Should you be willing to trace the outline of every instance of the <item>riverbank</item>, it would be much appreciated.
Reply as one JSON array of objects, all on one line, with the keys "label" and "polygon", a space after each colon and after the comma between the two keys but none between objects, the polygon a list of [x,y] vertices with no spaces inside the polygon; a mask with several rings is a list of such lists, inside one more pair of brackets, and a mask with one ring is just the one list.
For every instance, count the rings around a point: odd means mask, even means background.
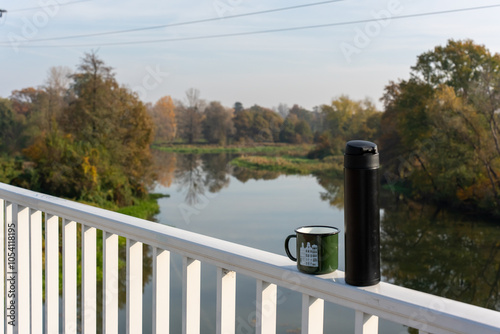
[{"label": "riverbank", "polygon": [[234,145],[223,146],[203,144],[195,145],[174,144],[172,145],[153,145],[153,149],[170,152],[189,154],[207,154],[224,153],[245,154],[268,155],[275,155],[304,156],[315,146],[310,144],[295,145],[287,144],[266,144],[242,146]]},{"label": "riverbank", "polygon": [[149,193],[146,198],[142,199],[136,198],[133,205],[123,207],[119,207],[114,204],[110,202],[101,203],[96,203],[85,201],[78,201],[81,203],[102,208],[108,210],[132,216],[138,218],[147,220],[151,220],[154,216],[160,212],[159,204],[158,203],[158,199],[165,197],[169,197],[170,195],[159,194],[155,193]]},{"label": "riverbank", "polygon": [[342,171],[342,165],[339,161],[338,157],[333,157],[329,159],[320,160],[314,159],[309,159],[302,157],[296,157],[284,156],[280,157],[254,156],[244,156],[232,160],[230,164],[234,166],[260,170],[264,170],[280,172],[291,174],[297,174],[304,175],[322,172],[333,172]]},{"label": "riverbank", "polygon": [[117,212],[128,215],[143,219],[150,220],[154,216],[160,212],[159,204],[158,203],[158,199],[165,197],[169,197],[169,195],[157,194],[158,193],[153,193],[148,195],[146,199],[137,200],[135,204],[130,206],[125,207],[114,210]]},{"label": "riverbank", "polygon": [[204,145],[184,145],[154,146],[153,148],[163,151],[186,154],[212,154],[223,153],[240,154],[241,156],[233,159],[230,164],[237,167],[246,168],[254,170],[260,170],[303,175],[328,172],[342,172],[342,161],[341,157],[329,157],[325,159],[310,159],[306,158],[307,154],[314,148],[314,145],[306,144],[299,145],[283,144],[265,144],[256,146],[226,146]]}]

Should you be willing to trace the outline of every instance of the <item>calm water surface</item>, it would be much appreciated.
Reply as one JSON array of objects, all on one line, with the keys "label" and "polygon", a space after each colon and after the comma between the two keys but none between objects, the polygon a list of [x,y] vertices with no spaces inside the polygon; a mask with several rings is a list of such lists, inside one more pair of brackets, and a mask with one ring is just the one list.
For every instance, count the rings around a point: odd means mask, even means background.
[{"label": "calm water surface", "polygon": [[[297,227],[311,224],[330,225],[341,229],[339,240],[339,269],[344,270],[343,237],[343,180],[312,176],[287,176],[271,172],[253,171],[230,167],[227,163],[234,157],[227,154],[191,155],[157,152],[158,182],[155,192],[171,195],[159,200],[161,211],[154,219],[159,223],[164,224],[283,255],[283,240]],[[499,292],[500,268],[500,227],[498,223],[455,214],[409,201],[388,191],[381,196],[382,264],[383,281],[490,308],[500,310]],[[255,309],[255,280],[238,274],[237,279],[237,333],[254,333]],[[278,292],[278,333],[300,333],[301,295],[281,287]],[[202,264],[202,333],[215,333],[215,267]],[[354,311],[325,303],[325,332],[353,333]],[[182,266],[180,257],[172,256],[171,333],[180,333],[180,315]],[[381,320],[381,333],[409,333],[408,328]],[[150,319],[151,288],[149,281],[145,287],[145,323]],[[151,278],[146,264],[146,282]],[[145,324],[144,332],[148,333],[152,330]],[[120,316],[123,324],[124,316],[123,309]]]}]

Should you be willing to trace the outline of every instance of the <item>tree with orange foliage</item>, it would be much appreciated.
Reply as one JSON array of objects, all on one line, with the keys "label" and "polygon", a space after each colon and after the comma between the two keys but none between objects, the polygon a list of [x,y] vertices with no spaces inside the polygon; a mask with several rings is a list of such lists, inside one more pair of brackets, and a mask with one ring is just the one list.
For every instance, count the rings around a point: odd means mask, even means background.
[{"label": "tree with orange foliage", "polygon": [[150,109],[150,113],[155,127],[155,142],[170,142],[174,140],[176,135],[177,129],[177,125],[174,102],[170,96],[164,96],[157,101]]}]

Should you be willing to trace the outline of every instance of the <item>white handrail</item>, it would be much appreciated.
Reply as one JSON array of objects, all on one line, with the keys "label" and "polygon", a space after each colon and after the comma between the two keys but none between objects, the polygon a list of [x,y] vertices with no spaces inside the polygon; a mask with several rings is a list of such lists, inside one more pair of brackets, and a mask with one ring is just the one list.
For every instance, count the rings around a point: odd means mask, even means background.
[{"label": "white handrail", "polygon": [[[189,272],[189,280],[198,281],[198,266],[190,266],[197,261],[205,262],[220,268],[249,276],[261,281],[294,290],[303,294],[314,302],[316,298],[356,310],[363,320],[364,315],[375,316],[431,333],[500,333],[500,312],[494,311],[382,282],[372,287],[356,287],[345,284],[344,273],[339,271],[327,275],[313,276],[300,273],[289,259],[283,256],[198,234],[78,203],[38,193],[4,184],[0,184],[0,199],[71,221],[75,221],[85,226],[103,230],[107,233],[123,236],[128,239],[179,254],[185,258],[185,271]],[[193,298],[195,303],[199,302],[188,293],[185,297],[188,303]],[[197,314],[197,304],[187,315]],[[132,253],[131,258],[133,262],[136,254]]]}]

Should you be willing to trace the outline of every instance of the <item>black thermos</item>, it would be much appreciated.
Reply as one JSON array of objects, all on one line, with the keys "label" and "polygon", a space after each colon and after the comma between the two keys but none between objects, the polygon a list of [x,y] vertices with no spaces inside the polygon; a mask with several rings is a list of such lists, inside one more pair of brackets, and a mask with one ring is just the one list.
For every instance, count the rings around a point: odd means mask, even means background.
[{"label": "black thermos", "polygon": [[345,280],[347,284],[358,286],[367,286],[377,284],[380,280],[380,224],[379,201],[379,157],[377,145],[369,141],[353,140],[346,143],[344,162],[344,207],[345,225],[344,229],[345,235]]}]

